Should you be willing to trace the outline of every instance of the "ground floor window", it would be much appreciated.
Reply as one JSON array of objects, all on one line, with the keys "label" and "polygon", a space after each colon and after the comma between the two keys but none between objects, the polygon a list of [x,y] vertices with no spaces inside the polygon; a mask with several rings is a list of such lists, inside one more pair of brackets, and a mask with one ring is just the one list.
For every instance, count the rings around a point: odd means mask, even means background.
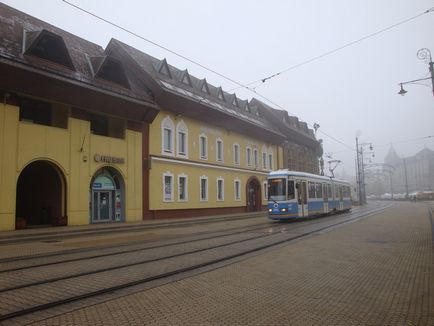
[{"label": "ground floor window", "polygon": [[223,201],[224,199],[224,182],[223,178],[218,178],[217,181],[217,200],[219,201]]},{"label": "ground floor window", "polygon": [[235,200],[239,200],[241,199],[240,188],[241,190],[240,184],[240,180],[235,180],[234,183],[234,194]]},{"label": "ground floor window", "polygon": [[181,201],[187,201],[188,199],[188,180],[186,175],[178,175],[178,200]]},{"label": "ground floor window", "polygon": [[201,176],[200,179],[200,200],[203,201],[207,201],[208,199],[208,178],[205,176]]},{"label": "ground floor window", "polygon": [[173,201],[174,184],[174,179],[172,174],[168,172],[163,174],[163,200],[166,201]]}]

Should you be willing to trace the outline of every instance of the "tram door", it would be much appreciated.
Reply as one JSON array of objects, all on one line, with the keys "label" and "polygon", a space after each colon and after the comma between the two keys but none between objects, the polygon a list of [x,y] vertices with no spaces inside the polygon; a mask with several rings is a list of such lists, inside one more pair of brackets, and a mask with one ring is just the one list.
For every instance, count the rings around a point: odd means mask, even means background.
[{"label": "tram door", "polygon": [[328,213],[328,193],[327,184],[324,184],[322,185],[323,189],[323,193],[324,209],[324,213]]},{"label": "tram door", "polygon": [[298,216],[301,217],[308,216],[308,212],[307,193],[307,182],[299,180],[297,180],[296,183],[297,192],[298,208]]}]

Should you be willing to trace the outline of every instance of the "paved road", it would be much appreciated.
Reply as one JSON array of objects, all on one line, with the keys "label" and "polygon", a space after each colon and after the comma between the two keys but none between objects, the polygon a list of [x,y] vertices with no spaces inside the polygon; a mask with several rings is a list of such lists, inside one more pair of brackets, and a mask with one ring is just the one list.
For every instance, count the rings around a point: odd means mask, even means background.
[{"label": "paved road", "polygon": [[41,321],[37,325],[347,325],[434,325],[434,268],[432,226],[426,205],[421,203],[399,203],[389,210],[362,220],[248,259],[241,262],[183,280],[156,287],[149,290],[107,301]]}]

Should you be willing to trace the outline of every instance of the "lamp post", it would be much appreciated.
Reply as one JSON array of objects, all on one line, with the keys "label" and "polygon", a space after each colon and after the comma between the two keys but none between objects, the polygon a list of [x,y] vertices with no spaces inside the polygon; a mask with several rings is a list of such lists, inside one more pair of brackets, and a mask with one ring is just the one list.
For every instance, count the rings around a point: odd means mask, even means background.
[{"label": "lamp post", "polygon": [[418,59],[423,60],[428,63],[429,67],[429,69],[430,77],[419,79],[412,80],[399,83],[400,87],[400,92],[399,90],[398,94],[404,96],[407,92],[403,87],[403,85],[408,84],[416,83],[417,82],[427,80],[431,80],[433,96],[434,96],[434,65],[431,54],[430,50],[427,48],[423,48],[418,50],[417,55]]}]

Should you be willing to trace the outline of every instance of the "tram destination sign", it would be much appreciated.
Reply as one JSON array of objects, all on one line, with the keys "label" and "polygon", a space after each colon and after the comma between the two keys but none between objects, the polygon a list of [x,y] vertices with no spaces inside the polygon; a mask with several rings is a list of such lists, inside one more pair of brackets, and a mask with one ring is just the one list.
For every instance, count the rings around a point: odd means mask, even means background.
[{"label": "tram destination sign", "polygon": [[120,157],[116,157],[107,155],[95,154],[94,157],[95,162],[100,162],[118,164],[124,164],[125,162],[125,158]]}]

